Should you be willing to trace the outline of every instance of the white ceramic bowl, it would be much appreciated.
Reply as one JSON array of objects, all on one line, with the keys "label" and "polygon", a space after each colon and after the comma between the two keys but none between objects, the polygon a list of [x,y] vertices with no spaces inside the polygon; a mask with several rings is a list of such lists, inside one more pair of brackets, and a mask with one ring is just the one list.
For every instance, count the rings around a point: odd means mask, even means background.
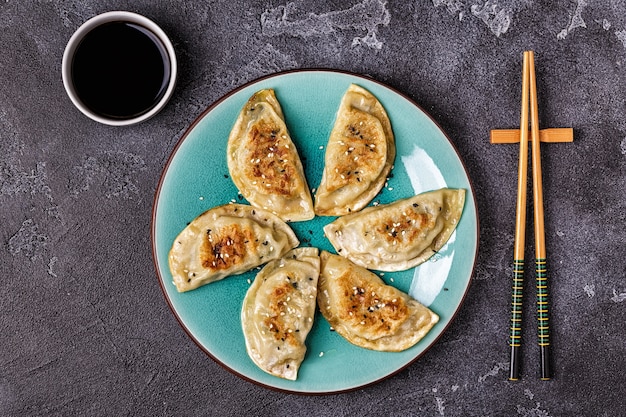
[{"label": "white ceramic bowl", "polygon": [[[72,102],[83,114],[96,121],[104,124],[118,126],[137,124],[150,118],[159,112],[166,104],[171,97],[176,83],[177,71],[177,62],[175,52],[170,40],[161,28],[151,20],[141,15],[125,11],[111,11],[96,16],[83,23],[71,37],[65,49],[62,62],[62,76],[65,89]],[[78,95],[72,80],[72,64],[74,55],[78,46],[86,34],[95,28],[106,23],[119,21],[137,24],[149,30],[161,41],[167,52],[170,64],[170,78],[165,93],[156,105],[146,112],[136,117],[125,119],[118,119],[108,118],[94,112],[84,104]]]}]

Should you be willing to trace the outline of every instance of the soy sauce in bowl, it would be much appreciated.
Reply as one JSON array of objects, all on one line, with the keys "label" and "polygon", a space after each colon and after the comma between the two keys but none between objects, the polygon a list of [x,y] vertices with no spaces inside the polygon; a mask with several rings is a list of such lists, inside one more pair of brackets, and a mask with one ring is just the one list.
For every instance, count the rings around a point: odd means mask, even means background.
[{"label": "soy sauce in bowl", "polygon": [[121,120],[136,118],[150,111],[160,102],[166,93],[170,82],[171,62],[165,46],[153,32],[136,23],[124,21],[112,21],[96,27],[87,33],[76,48],[71,66],[72,77],[76,94],[83,104],[93,112],[106,118]]}]

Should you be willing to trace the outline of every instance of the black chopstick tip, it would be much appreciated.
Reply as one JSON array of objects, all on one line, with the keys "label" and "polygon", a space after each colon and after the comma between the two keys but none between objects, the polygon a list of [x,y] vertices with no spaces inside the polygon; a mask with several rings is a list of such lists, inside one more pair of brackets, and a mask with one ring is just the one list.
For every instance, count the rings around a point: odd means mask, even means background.
[{"label": "black chopstick tip", "polygon": [[519,346],[512,345],[511,348],[510,364],[509,381],[515,381],[519,380],[520,358],[520,353]]},{"label": "black chopstick tip", "polygon": [[542,380],[550,380],[552,377],[552,373],[550,353],[549,345],[540,346],[541,375],[540,378]]}]

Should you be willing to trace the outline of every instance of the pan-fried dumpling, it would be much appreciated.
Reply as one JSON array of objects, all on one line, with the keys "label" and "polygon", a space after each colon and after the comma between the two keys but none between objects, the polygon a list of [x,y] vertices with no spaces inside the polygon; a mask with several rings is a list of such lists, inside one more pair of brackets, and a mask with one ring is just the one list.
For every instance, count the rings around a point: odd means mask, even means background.
[{"label": "pan-fried dumpling", "polygon": [[315,213],[324,216],[339,216],[358,211],[367,205],[378,193],[384,185],[395,158],[395,143],[390,121],[381,103],[370,92],[359,86],[353,84],[348,89],[341,101],[333,128],[326,147],[325,164],[321,182],[315,195]]},{"label": "pan-fried dumpling", "polygon": [[281,219],[267,211],[241,204],[227,204],[206,211],[191,222],[176,238],[169,253],[169,264],[175,286],[179,292],[188,291],[231,275],[239,274],[272,260],[277,259],[300,243],[292,229]]},{"label": "pan-fried dumpling", "polygon": [[405,270],[422,263],[443,247],[455,229],[463,210],[466,190],[445,188],[424,193],[386,205],[371,206],[359,212],[339,218],[324,227],[325,234],[339,254],[366,268],[387,271],[396,271]]},{"label": "pan-fried dumpling", "polygon": [[317,248],[305,247],[292,250],[281,259],[270,262],[259,272],[244,299],[241,315],[242,326],[248,354],[255,364],[265,371],[273,375],[290,380],[296,380],[299,367],[304,359],[306,351],[305,340],[312,326],[316,307],[317,286],[320,269],[320,260]]},{"label": "pan-fried dumpling", "polygon": [[353,263],[346,258],[323,251],[321,255],[321,269],[318,287],[318,304],[321,312],[336,332],[355,345],[369,349],[383,351],[401,351],[409,348],[419,342],[439,320],[439,316],[403,292],[385,283],[374,273]]},{"label": "pan-fried dumpling", "polygon": [[265,89],[257,92],[251,97],[241,111],[229,136],[227,148],[227,165],[233,181],[243,196],[253,205],[270,211],[287,221],[298,221],[309,220],[314,217],[312,198],[307,184],[299,155],[287,129],[281,107],[272,89]]}]

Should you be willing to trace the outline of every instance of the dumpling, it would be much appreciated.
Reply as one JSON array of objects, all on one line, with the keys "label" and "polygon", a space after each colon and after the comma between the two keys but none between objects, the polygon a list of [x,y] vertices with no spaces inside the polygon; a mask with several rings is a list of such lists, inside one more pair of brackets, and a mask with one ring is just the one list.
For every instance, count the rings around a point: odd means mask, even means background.
[{"label": "dumpling", "polygon": [[273,375],[295,381],[301,363],[304,359],[306,351],[305,341],[312,326],[316,307],[317,286],[320,269],[320,260],[317,248],[303,247],[288,252],[283,258],[270,262],[259,272],[244,299],[241,315],[242,326],[248,355],[259,368]]},{"label": "dumpling", "polygon": [[337,333],[353,344],[364,348],[381,351],[401,351],[409,348],[421,340],[439,320],[439,316],[403,292],[385,283],[374,273],[353,263],[346,258],[323,251],[321,255],[321,269],[318,287],[318,304],[322,314]]},{"label": "dumpling", "polygon": [[298,245],[299,241],[291,228],[281,219],[269,212],[246,205],[238,204],[228,204],[208,210],[193,220],[175,239],[169,253],[169,265],[175,286],[179,292],[188,291],[231,275],[242,273],[269,261],[279,258]]},{"label": "dumpling", "polygon": [[314,215],[312,198],[305,177],[300,157],[287,129],[281,107],[272,89],[265,89],[257,92],[251,97],[241,111],[229,136],[227,148],[227,164],[232,180],[243,196],[254,206],[268,210],[287,221],[300,221],[313,219]]},{"label": "dumpling", "polygon": [[367,205],[378,193],[384,185],[394,162],[396,151],[394,137],[390,121],[385,110],[376,97],[362,87],[353,84],[348,89],[341,101],[333,128],[330,134],[325,153],[325,164],[321,182],[315,196],[315,213],[324,216],[339,216],[358,211]]},{"label": "dumpling", "polygon": [[366,268],[387,271],[395,271],[406,270],[422,263],[443,247],[450,237],[459,221],[464,207],[465,189],[449,189],[445,188],[424,193],[386,205],[371,206],[357,213],[341,217],[324,227],[324,233],[339,254]]}]

